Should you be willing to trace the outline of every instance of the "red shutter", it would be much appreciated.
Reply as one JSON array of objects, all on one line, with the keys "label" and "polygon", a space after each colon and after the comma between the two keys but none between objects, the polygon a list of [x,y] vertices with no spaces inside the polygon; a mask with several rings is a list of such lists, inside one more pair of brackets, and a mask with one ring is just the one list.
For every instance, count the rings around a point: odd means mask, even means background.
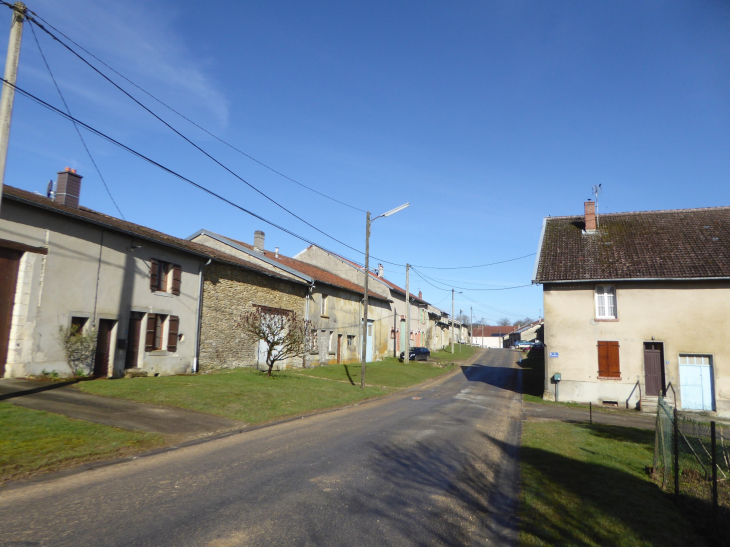
[{"label": "red shutter", "polygon": [[181,265],[173,265],[172,294],[176,295],[180,295],[181,277]]},{"label": "red shutter", "polygon": [[598,350],[599,377],[608,378],[620,378],[619,351],[619,343],[615,341],[601,341],[597,342]]},{"label": "red shutter", "polygon": [[147,323],[145,343],[145,351],[151,351],[155,349],[154,345],[155,341],[156,321],[156,317],[154,313],[148,314]]},{"label": "red shutter", "polygon": [[150,265],[150,288],[153,292],[158,290],[159,284],[159,264],[157,260],[151,258]]},{"label": "red shutter", "polygon": [[169,316],[169,331],[168,338],[167,351],[171,352],[175,352],[177,349],[178,336],[179,324],[179,316]]}]

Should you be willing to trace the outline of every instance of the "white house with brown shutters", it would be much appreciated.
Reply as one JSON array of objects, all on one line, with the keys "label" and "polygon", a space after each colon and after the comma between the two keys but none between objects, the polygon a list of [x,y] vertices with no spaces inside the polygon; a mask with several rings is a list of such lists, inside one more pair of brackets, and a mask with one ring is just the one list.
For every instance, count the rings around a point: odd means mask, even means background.
[{"label": "white house with brown shutters", "polygon": [[59,338],[61,331],[73,327],[84,333],[98,331],[93,373],[100,377],[121,376],[126,369],[135,368],[157,375],[191,372],[197,370],[197,357],[202,268],[211,262],[247,267],[234,258],[209,248],[79,206],[81,176],[68,169],[59,173],[56,194],[50,197],[4,185],[0,215],[0,377],[23,377],[55,372],[63,376],[72,373]]},{"label": "white house with brown shutters", "polygon": [[681,409],[730,417],[730,348],[726,335],[730,328],[730,207],[615,213],[597,216],[594,203],[588,201],[583,215],[544,218],[533,282],[543,284],[546,357],[544,398],[651,409],[661,393]]}]

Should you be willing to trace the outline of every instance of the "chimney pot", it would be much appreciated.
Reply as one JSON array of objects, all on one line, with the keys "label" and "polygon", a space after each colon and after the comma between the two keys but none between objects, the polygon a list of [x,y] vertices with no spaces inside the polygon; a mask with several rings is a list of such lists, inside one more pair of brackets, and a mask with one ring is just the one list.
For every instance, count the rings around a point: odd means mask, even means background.
[{"label": "chimney pot", "polygon": [[79,208],[79,203],[81,183],[82,176],[76,174],[76,170],[66,167],[63,171],[59,172],[58,175],[55,194],[53,198],[55,202],[74,208]]},{"label": "chimney pot", "polygon": [[377,274],[379,278],[383,278],[384,276],[384,269],[382,264],[379,264],[378,267],[378,274]]},{"label": "chimney pot", "polygon": [[254,249],[259,252],[263,253],[264,250],[265,234],[263,231],[257,230],[254,235]]},{"label": "chimney pot", "polygon": [[279,247],[275,247],[275,257],[278,258],[279,258]]},{"label": "chimney pot", "polygon": [[595,231],[597,227],[597,219],[595,211],[595,202],[589,200],[584,203],[584,211],[585,231]]}]

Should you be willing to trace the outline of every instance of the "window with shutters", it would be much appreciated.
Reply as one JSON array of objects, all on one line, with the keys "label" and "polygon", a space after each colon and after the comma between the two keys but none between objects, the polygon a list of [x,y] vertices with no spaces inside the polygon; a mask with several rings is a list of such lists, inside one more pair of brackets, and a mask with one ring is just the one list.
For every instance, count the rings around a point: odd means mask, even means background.
[{"label": "window with shutters", "polygon": [[621,379],[619,359],[619,343],[616,341],[600,341],[597,343],[598,353],[598,378],[612,378]]},{"label": "window with shutters", "polygon": [[615,286],[609,285],[598,285],[595,289],[595,309],[596,319],[613,320],[617,319],[616,291]]},{"label": "window with shutters", "polygon": [[145,342],[145,351],[163,351],[176,352],[179,340],[179,317],[170,315],[149,313],[147,317],[147,324]]},{"label": "window with shutters", "polygon": [[151,259],[150,264],[150,289],[154,292],[169,292],[175,295],[180,295],[181,279],[182,270],[180,265],[175,264],[155,259]]}]

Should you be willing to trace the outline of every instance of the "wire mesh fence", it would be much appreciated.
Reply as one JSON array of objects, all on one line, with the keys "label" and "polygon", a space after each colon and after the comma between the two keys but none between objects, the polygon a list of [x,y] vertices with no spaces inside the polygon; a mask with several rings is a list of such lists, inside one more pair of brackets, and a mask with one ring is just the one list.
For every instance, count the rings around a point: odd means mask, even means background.
[{"label": "wire mesh fence", "polygon": [[660,396],[657,411],[654,463],[654,473],[662,488],[675,494],[676,501],[698,518],[706,521],[706,527],[720,533],[730,542],[730,426],[679,413],[666,399]]}]

